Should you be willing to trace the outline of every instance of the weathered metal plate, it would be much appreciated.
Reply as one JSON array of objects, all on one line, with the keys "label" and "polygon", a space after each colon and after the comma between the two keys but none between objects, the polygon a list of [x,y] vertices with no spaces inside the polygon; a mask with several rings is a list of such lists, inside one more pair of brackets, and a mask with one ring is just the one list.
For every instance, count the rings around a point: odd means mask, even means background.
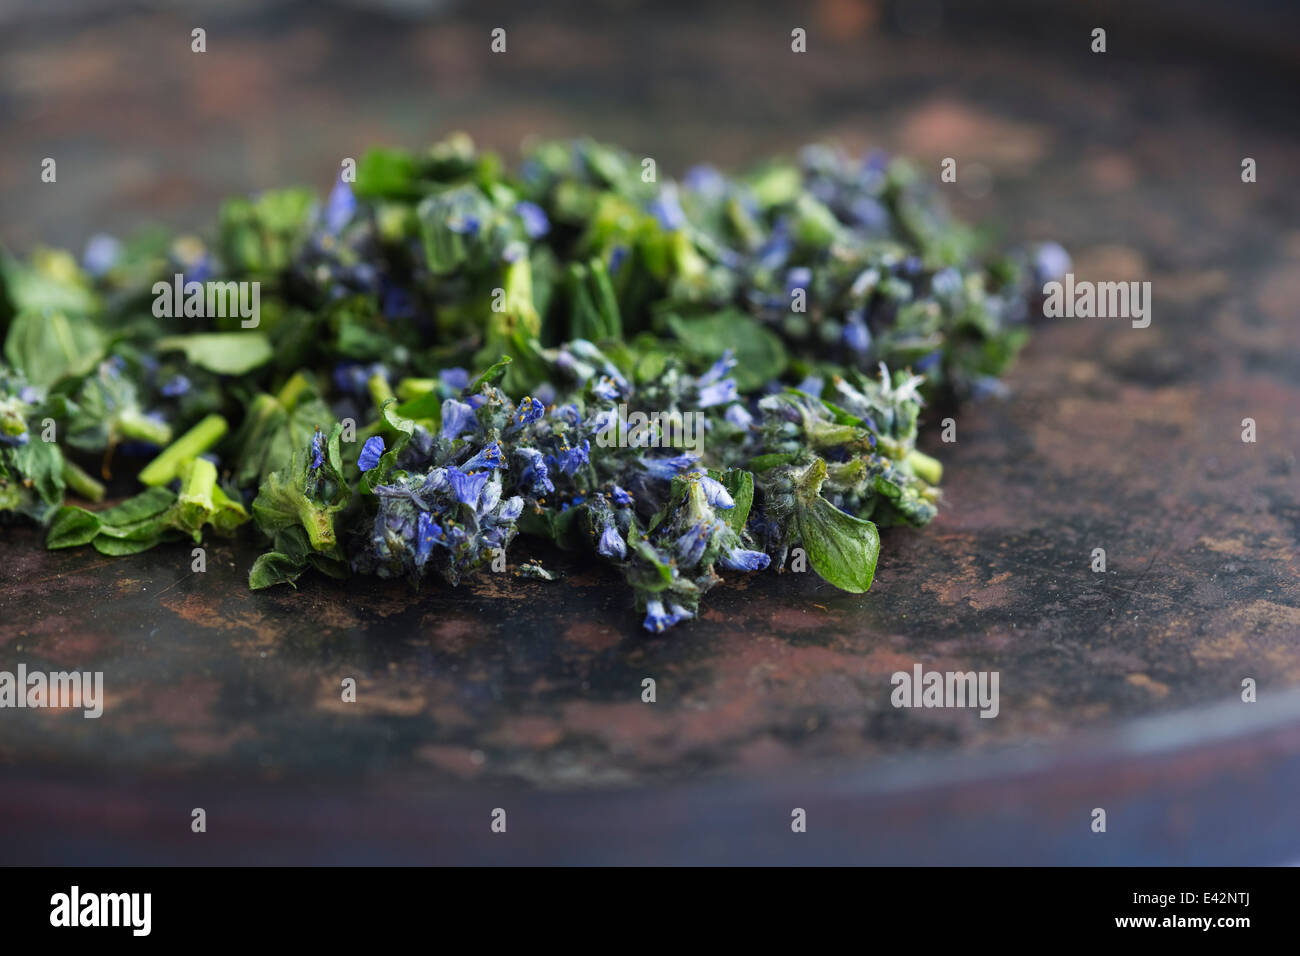
[{"label": "weathered metal plate", "polygon": [[[1209,81],[1179,63],[1061,63],[1025,48],[1013,57],[956,40],[859,37],[873,55],[861,57],[850,33],[808,72],[751,60],[762,31],[748,20],[717,44],[694,49],[681,26],[646,27],[650,39],[629,55],[648,72],[661,48],[686,58],[642,116],[619,116],[620,93],[587,87],[610,66],[580,34],[556,26],[546,36],[553,55],[503,65],[508,81],[459,53],[462,71],[444,62],[478,27],[454,23],[415,31],[385,57],[432,78],[445,107],[417,136],[468,126],[481,140],[509,147],[524,133],[589,130],[651,149],[672,168],[705,154],[730,162],[831,135],[855,147],[874,141],[991,176],[991,194],[957,191],[953,199],[972,218],[996,221],[1009,236],[1057,237],[1074,252],[1079,278],[1151,280],[1155,312],[1149,329],[1118,320],[1059,319],[1041,327],[1010,379],[1010,400],[929,413],[957,419],[957,441],[925,448],[946,465],[944,509],[927,530],[887,530],[875,584],[867,596],[837,593],[811,575],[729,575],[699,621],[657,638],[641,631],[614,579],[602,570],[524,548],[506,573],[452,588],[306,580],[299,590],[252,593],[245,587],[255,547],[212,543],[206,573],[191,573],[188,547],[129,558],[43,551],[32,530],[0,528],[0,668],[103,670],[108,700],[101,720],[48,710],[0,713],[0,827],[7,857],[42,861],[485,861],[1272,862],[1300,858],[1300,824],[1290,811],[1300,781],[1300,199],[1282,171],[1296,167],[1295,127],[1274,125],[1269,99],[1220,94],[1207,103],[1197,86]],[[134,222],[139,211],[328,171],[360,141],[413,138],[421,101],[408,78],[355,74],[355,104],[326,90],[358,54],[335,42],[346,26],[285,27],[299,73],[273,69],[281,49],[244,36],[238,54],[215,48],[205,69],[161,54],[138,104],[164,100],[178,76],[188,76],[190,110],[240,123],[252,148],[239,169],[189,166],[204,142],[224,164],[233,156],[196,128],[196,140],[162,136],[154,114],[129,117],[134,135],[99,127],[90,82],[51,87],[48,77],[70,54],[56,37],[32,52],[43,78],[39,103],[66,109],[29,132],[29,152],[62,130],[84,156],[90,137],[104,134],[115,159],[85,176],[129,180],[132,162],[173,170],[174,180],[149,179],[115,216]],[[919,663],[929,670],[999,671],[1001,700],[996,719],[967,710],[895,710],[889,675]],[[88,41],[100,89],[131,91],[115,23]],[[38,199],[11,188],[6,239],[29,244],[44,223]],[[1090,843],[1089,810],[1106,805],[1136,839]],[[518,560],[535,553],[565,578],[555,584],[513,573]],[[494,844],[486,827],[492,807],[509,807],[515,840]],[[694,92],[731,69],[718,102],[686,103],[673,90]],[[789,808],[810,809],[807,843],[791,847]],[[79,236],[104,223],[93,214],[61,210]],[[206,806],[208,842],[189,834],[189,808]],[[1239,702],[1244,678],[1258,683],[1260,704]],[[1243,184],[1239,164],[1258,160],[1260,182]],[[739,91],[767,91],[771,117]],[[657,703],[641,702],[642,679],[657,680]],[[356,704],[342,703],[339,683],[354,677]],[[1242,419],[1255,420],[1258,441],[1241,441]],[[1091,553],[1103,547],[1105,574],[1092,572]]]}]

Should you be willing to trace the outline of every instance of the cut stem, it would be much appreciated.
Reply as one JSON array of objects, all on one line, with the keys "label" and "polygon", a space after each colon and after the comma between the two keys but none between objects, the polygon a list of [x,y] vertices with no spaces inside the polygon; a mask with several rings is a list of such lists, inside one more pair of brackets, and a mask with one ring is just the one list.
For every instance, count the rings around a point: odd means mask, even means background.
[{"label": "cut stem", "polygon": [[94,502],[102,501],[105,495],[105,486],[90,475],[64,455],[62,469],[62,477],[65,485],[82,497]]},{"label": "cut stem", "polygon": [[181,467],[185,462],[211,449],[227,432],[228,424],[222,416],[213,414],[206,417],[165,449],[140,472],[139,479],[144,485],[159,486],[168,484],[179,475]]},{"label": "cut stem", "polygon": [[216,468],[210,461],[200,458],[193,458],[184,463],[181,471],[182,483],[178,500],[181,520],[185,527],[196,534],[212,515],[215,509],[213,494],[216,484]]}]

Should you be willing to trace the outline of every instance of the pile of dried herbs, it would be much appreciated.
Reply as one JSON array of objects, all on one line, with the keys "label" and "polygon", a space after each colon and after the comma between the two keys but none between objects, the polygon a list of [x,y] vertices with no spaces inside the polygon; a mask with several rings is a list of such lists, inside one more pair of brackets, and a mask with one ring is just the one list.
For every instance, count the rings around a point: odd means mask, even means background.
[{"label": "pile of dried herbs", "polygon": [[[1028,292],[1061,264],[1060,247],[984,258],[971,231],[948,219],[912,166],[874,153],[863,160],[820,146],[735,179],[702,165],[677,182],[656,180],[641,160],[591,141],[545,143],[529,151],[515,175],[459,135],[420,153],[373,150],[321,201],[310,191],[285,189],[227,203],[208,238],[147,233],[125,243],[100,235],[80,261],[59,250],[0,260],[0,301],[5,363],[0,366],[0,510],[47,525],[49,548],[89,545],[115,556],[251,525],[267,546],[249,573],[252,588],[293,582],[305,572],[458,580],[485,565],[500,567],[516,534],[537,535],[620,568],[647,629],[658,631],[697,614],[701,596],[727,573],[782,567],[794,547],[824,580],[853,593],[870,587],[879,549],[877,525],[924,524],[935,515],[940,464],[914,447],[925,396],[989,392],[1024,340]],[[140,494],[100,511],[69,502],[102,500],[102,476],[139,467]]]}]

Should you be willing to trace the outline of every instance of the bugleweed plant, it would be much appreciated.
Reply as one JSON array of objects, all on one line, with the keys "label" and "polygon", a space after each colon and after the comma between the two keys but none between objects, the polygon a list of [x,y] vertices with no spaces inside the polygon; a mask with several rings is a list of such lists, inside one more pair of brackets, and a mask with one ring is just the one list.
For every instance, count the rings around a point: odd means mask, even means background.
[{"label": "bugleweed plant", "polygon": [[[266,542],[248,577],[253,589],[293,583],[306,573],[459,580],[487,566],[502,569],[516,535],[536,535],[619,568],[646,628],[657,632],[696,615],[703,594],[730,574],[784,567],[792,555],[836,587],[855,593],[870,588],[880,547],[878,526],[927,523],[936,513],[941,464],[915,447],[925,401],[990,393],[1025,339],[1029,291],[1065,268],[1059,246],[986,256],[974,232],[947,218],[912,166],[874,153],[863,160],[820,146],[735,179],[702,165],[677,182],[657,179],[652,165],[591,141],[545,143],[528,152],[516,174],[459,135],[420,153],[377,149],[350,165],[324,201],[301,189],[228,201],[206,238],[149,232],[127,242],[96,236],[81,260],[49,248],[0,262],[5,363],[0,368],[0,512],[47,526],[50,549],[89,545],[108,555],[128,555],[168,542],[248,532]],[[140,493],[98,511],[106,478],[115,470],[138,475]],[[521,572],[551,577],[535,562]]]}]

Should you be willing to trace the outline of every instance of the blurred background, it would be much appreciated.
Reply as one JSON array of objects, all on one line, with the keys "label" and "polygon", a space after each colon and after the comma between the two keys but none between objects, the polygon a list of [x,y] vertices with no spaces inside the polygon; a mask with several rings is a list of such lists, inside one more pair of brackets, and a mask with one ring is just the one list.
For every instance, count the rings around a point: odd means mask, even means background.
[{"label": "blurred background", "polygon": [[[424,145],[457,128],[512,156],[529,136],[593,135],[652,156],[675,172],[701,157],[733,166],[826,137],[855,150],[868,145],[900,149],[928,162],[955,153],[978,165],[961,190],[971,215],[986,216],[1018,182],[1053,167],[1058,153],[1080,156],[1089,175],[1116,193],[1132,181],[1135,150],[1160,151],[1163,126],[1195,113],[1224,132],[1250,115],[1285,117],[1294,91],[1300,7],[1285,0],[1165,0],[1065,2],[886,0],[745,3],[613,0],[535,4],[428,0],[121,0],[7,0],[0,4],[0,108],[6,145],[0,160],[0,240],[19,251],[40,240],[79,248],[91,231],[125,231],[151,219],[179,228],[204,225],[224,196],[287,184],[329,185],[341,160],[375,144]],[[1031,225],[1060,237],[1066,193],[1038,205]],[[57,188],[38,189],[40,160],[49,155],[60,162]],[[1099,24],[1110,32],[1105,56],[1091,54],[1089,32]],[[790,30],[807,29],[809,53],[790,53]],[[489,52],[489,32],[507,28],[508,53]],[[191,53],[190,30],[207,30],[207,53]],[[1185,171],[1210,157],[1176,156]]]},{"label": "blurred background", "polygon": [[[221,553],[201,595],[167,556],[142,556],[108,571],[75,554],[49,555],[15,533],[0,578],[0,659],[116,669],[116,719],[94,729],[29,714],[0,733],[0,827],[14,862],[480,862],[1275,863],[1300,861],[1300,580],[1296,450],[1300,447],[1300,139],[1293,112],[1300,62],[1300,5],[1286,0],[820,1],[797,3],[614,0],[536,4],[401,0],[167,2],[0,0],[0,244],[23,255],[40,242],[81,250],[95,232],[126,233],[152,222],[201,232],[225,196],[302,183],[326,191],[342,161],[378,144],[418,148],[459,129],[511,159],[529,137],[590,135],[657,159],[662,176],[704,159],[733,168],[816,141],[903,152],[931,169],[956,156],[962,173],[946,194],[959,213],[1013,242],[1051,238],[1069,248],[1080,277],[1154,281],[1156,321],[1140,334],[1085,320],[1040,328],[1010,380],[1011,402],[963,410],[961,441],[927,449],[945,458],[945,510],[924,532],[893,531],[869,596],[830,595],[792,574],[717,591],[716,611],[671,640],[647,640],[590,574],[557,601],[544,585],[522,584],[510,597],[486,583],[420,595],[387,585],[345,597],[317,580],[292,593],[247,595],[245,555]],[[1001,718],[888,708],[888,674],[917,660],[939,669],[1001,669]],[[221,840],[182,843],[171,828],[177,811],[205,802],[225,808]],[[458,822],[509,799],[511,842],[486,842]],[[335,706],[338,672],[363,674],[368,704],[353,716]],[[653,717],[626,693],[646,673],[666,674],[664,699]],[[1078,569],[1097,540],[1106,541],[1115,572],[1099,583]],[[1122,824],[1116,840],[1090,839],[1087,811],[1102,805]],[[799,805],[817,824],[792,847],[787,807]],[[1236,425],[1247,413],[1259,420],[1261,443],[1243,454]],[[1236,697],[1243,674],[1260,680],[1261,703],[1244,709]],[[58,160],[57,184],[40,183],[42,158]],[[1244,156],[1258,161],[1259,183],[1240,181]],[[790,52],[792,28],[807,30],[808,53]],[[507,53],[489,52],[493,28],[507,29]],[[516,615],[526,603],[531,640],[520,642]],[[1107,29],[1107,53],[1089,51],[1096,26]],[[190,52],[193,28],[205,29],[207,53]]]}]

